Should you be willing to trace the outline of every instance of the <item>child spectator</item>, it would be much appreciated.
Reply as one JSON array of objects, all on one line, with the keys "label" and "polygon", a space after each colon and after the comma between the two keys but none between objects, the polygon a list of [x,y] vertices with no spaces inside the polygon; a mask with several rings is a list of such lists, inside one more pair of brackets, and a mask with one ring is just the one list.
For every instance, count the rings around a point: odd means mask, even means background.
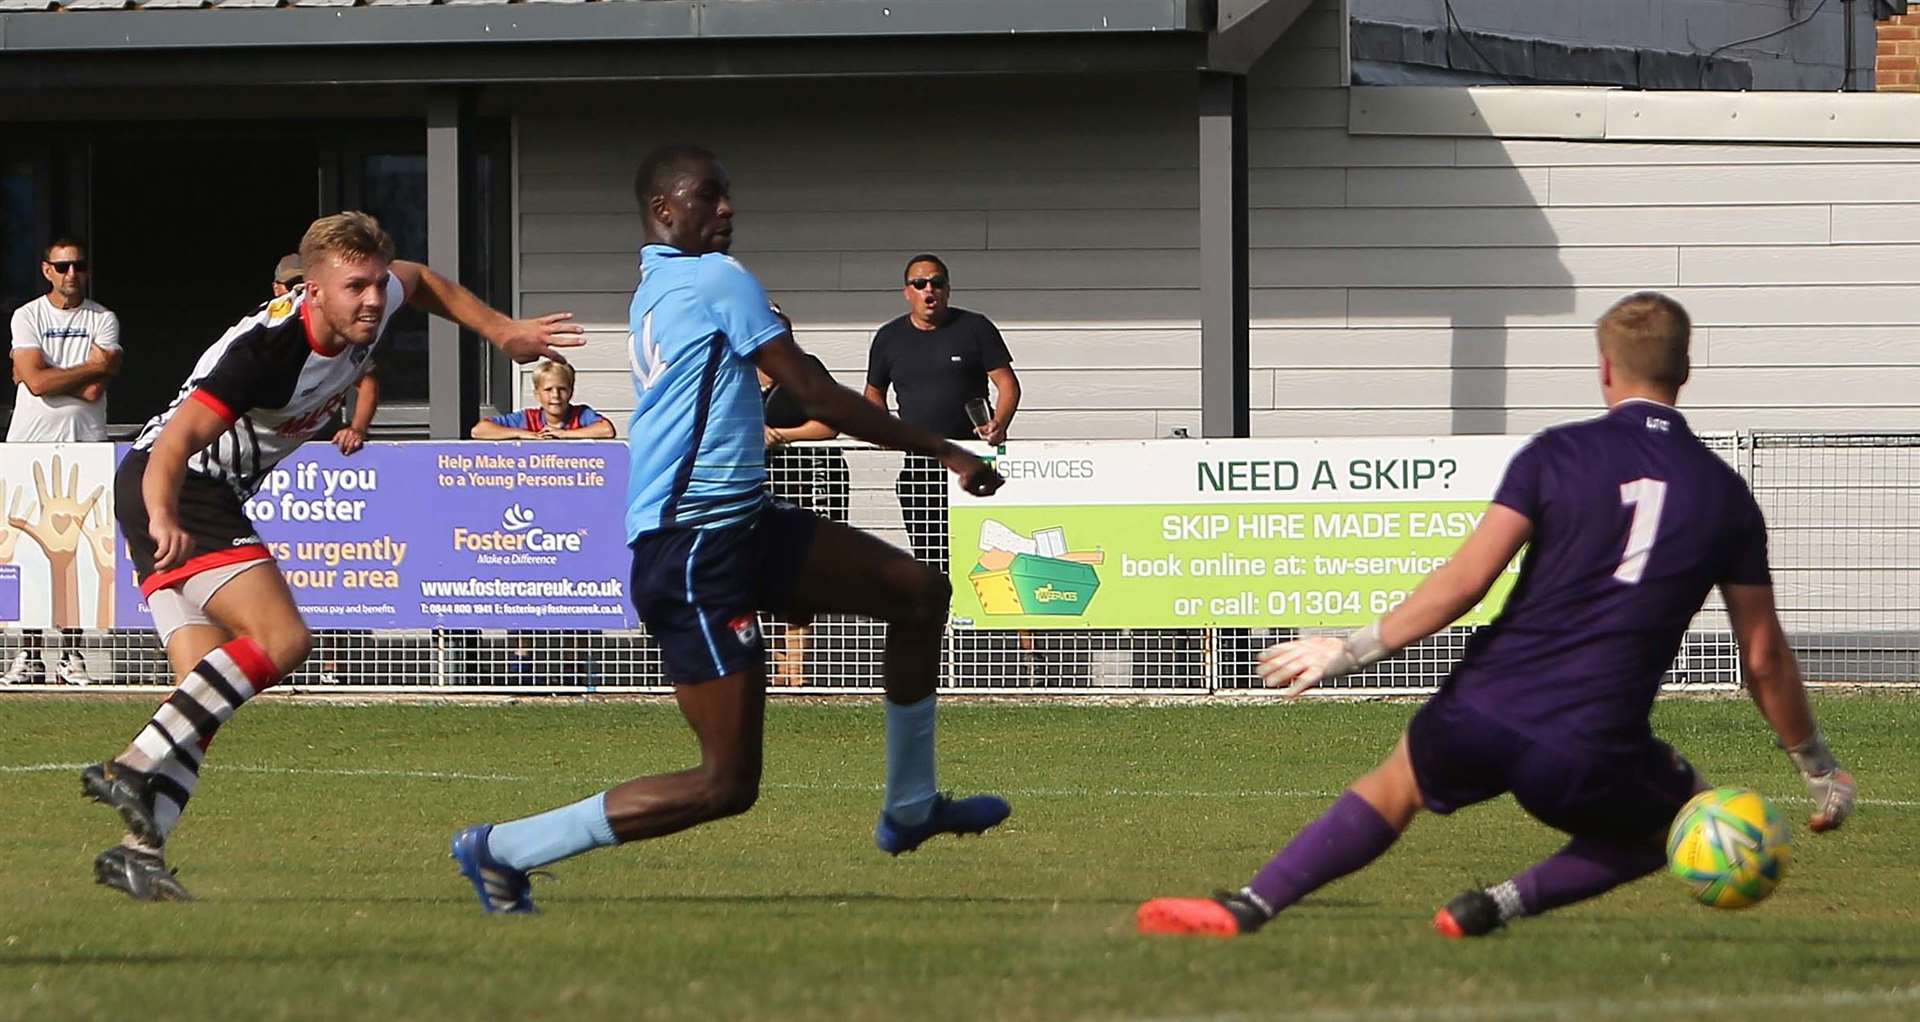
[{"label": "child spectator", "polygon": [[576,372],[565,363],[547,361],[541,363],[532,373],[538,405],[521,410],[489,418],[476,423],[472,431],[472,438],[486,440],[545,439],[612,439],[615,435],[614,424],[589,406],[572,404]]}]

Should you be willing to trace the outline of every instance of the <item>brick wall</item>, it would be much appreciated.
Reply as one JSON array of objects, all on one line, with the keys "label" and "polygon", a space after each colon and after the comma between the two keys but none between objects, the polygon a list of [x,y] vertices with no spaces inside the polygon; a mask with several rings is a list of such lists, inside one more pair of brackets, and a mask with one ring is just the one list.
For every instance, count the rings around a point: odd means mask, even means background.
[{"label": "brick wall", "polygon": [[1879,24],[1875,84],[1879,91],[1920,92],[1920,13],[1911,13],[1891,18]]}]

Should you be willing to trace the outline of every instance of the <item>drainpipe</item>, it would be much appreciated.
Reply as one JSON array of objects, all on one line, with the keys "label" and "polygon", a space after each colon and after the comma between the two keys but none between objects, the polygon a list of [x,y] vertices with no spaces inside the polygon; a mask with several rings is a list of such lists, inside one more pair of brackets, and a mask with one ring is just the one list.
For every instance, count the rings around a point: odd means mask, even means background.
[{"label": "drainpipe", "polygon": [[1843,63],[1843,77],[1842,92],[1854,91],[1854,84],[1856,56],[1856,36],[1855,7],[1857,0],[1843,0],[1843,13],[1845,20],[1843,35],[1845,52]]}]

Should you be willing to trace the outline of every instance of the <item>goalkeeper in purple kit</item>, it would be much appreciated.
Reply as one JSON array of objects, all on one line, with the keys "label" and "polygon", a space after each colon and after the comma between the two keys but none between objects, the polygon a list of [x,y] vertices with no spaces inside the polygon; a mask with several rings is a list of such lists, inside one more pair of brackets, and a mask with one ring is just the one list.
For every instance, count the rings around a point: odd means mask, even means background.
[{"label": "goalkeeper in purple kit", "polygon": [[1508,881],[1454,897],[1435,917],[1435,928],[1449,937],[1484,936],[1512,920],[1585,900],[1654,872],[1665,863],[1664,836],[1678,810],[1707,784],[1686,760],[1652,734],[1648,717],[1663,676],[1710,589],[1722,591],[1751,695],[1805,782],[1815,808],[1808,823],[1815,832],[1839,827],[1854,807],[1854,779],[1839,767],[1817,727],[1775,608],[1763,516],[1742,479],[1694,436],[1674,404],[1689,374],[1690,319],[1679,305],[1663,295],[1641,292],[1620,301],[1598,321],[1599,376],[1607,414],[1543,431],[1515,455],[1481,523],[1448,563],[1434,571],[1400,607],[1347,637],[1317,636],[1265,650],[1258,668],[1267,685],[1296,695],[1320,683],[1364,668],[1444,628],[1478,603],[1524,545],[1519,581],[1495,623],[1477,632],[1439,692],[1415,715],[1394,751],[1292,840],[1244,887],[1206,899],[1160,897],[1139,907],[1141,932],[1228,937],[1251,933],[1308,894],[1384,855],[1423,807],[1443,815],[1511,792],[1528,814],[1572,837],[1563,849]]}]

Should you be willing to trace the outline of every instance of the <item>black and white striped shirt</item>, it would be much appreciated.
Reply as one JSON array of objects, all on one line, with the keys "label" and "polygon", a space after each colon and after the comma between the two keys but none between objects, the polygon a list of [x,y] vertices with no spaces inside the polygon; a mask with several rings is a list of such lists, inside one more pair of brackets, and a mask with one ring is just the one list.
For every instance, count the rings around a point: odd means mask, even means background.
[{"label": "black and white striped shirt", "polygon": [[257,490],[271,468],[326,426],[345,403],[347,393],[371,368],[373,351],[385,341],[395,313],[405,304],[405,289],[397,277],[388,278],[387,308],[371,345],[351,345],[335,355],[321,354],[310,342],[304,286],[269,302],[235,325],[203,353],[176,398],[147,424],[133,444],[135,450],[150,450],[161,431],[186,401],[195,400],[217,412],[229,425],[228,430],[187,461],[188,472],[225,482],[244,500]]}]

